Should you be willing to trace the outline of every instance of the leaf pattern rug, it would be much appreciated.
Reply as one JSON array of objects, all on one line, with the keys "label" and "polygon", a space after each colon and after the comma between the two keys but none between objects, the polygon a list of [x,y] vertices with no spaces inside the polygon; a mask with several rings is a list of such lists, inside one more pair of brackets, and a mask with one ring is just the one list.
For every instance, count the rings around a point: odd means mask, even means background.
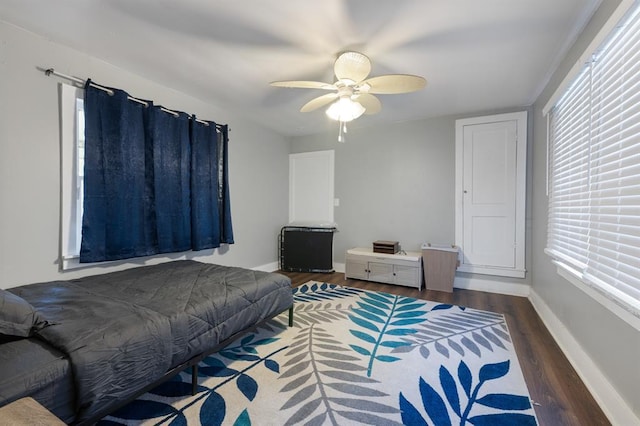
[{"label": "leaf pattern rug", "polygon": [[163,425],[341,425],[356,424],[389,425],[536,425],[537,421],[503,315],[496,313],[312,281],[294,289],[295,311],[293,328],[287,326],[287,312],[265,323],[200,364],[198,394],[191,396],[190,371],[183,372],[100,422],[101,426],[126,424]]}]

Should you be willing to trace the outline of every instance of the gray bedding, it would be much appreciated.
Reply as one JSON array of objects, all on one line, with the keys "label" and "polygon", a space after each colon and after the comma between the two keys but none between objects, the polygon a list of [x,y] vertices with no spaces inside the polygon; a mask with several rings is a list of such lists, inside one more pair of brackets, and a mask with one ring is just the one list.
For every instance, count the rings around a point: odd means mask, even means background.
[{"label": "gray bedding", "polygon": [[277,274],[189,261],[177,261],[73,280],[35,284],[9,289],[32,304],[46,320],[54,324],[39,331],[38,335],[70,358],[77,396],[77,421],[86,419],[128,397],[158,379],[168,370],[215,346],[227,338],[291,306],[293,302],[289,278]]},{"label": "gray bedding", "polygon": [[3,343],[0,347],[0,406],[26,396],[32,397],[65,422],[69,422],[74,419],[75,395],[69,361],[65,355],[51,346],[37,338],[29,338]]}]

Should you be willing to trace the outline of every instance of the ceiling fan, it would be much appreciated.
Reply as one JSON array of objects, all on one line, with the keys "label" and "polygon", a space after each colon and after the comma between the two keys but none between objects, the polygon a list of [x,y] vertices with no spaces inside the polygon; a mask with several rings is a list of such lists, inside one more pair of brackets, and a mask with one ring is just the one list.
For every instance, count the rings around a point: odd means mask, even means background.
[{"label": "ceiling fan", "polygon": [[371,61],[366,55],[353,51],[346,51],[338,56],[334,64],[334,73],[337,79],[334,83],[327,83],[315,81],[276,81],[269,84],[278,87],[320,89],[332,92],[313,99],[302,106],[300,112],[310,112],[331,103],[326,112],[331,119],[345,123],[357,118],[363,114],[375,114],[381,111],[382,106],[380,100],[373,94],[390,94],[409,93],[423,89],[426,85],[426,80],[419,76],[403,74],[391,74],[368,78],[371,68]]}]

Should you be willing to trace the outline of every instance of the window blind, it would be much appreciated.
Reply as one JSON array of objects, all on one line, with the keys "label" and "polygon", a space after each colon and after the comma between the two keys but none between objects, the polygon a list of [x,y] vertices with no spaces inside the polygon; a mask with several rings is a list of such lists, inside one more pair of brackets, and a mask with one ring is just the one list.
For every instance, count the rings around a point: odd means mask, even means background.
[{"label": "window blind", "polygon": [[611,35],[596,52],[551,111],[550,116],[550,141],[549,212],[547,252],[561,264],[568,266],[581,275],[583,281],[597,286],[615,297],[630,301],[636,308],[640,306],[640,14],[637,2]]}]

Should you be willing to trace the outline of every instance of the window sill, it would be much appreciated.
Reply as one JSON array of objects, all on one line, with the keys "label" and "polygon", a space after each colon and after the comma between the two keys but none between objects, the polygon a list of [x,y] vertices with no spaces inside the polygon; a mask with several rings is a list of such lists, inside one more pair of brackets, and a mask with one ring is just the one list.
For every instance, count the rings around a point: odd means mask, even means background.
[{"label": "window sill", "polygon": [[588,295],[603,306],[635,329],[640,331],[640,303],[623,294],[618,295],[609,290],[589,282],[585,282],[582,278],[582,274],[564,263],[552,257],[552,262],[556,265],[558,274],[565,279]]},{"label": "window sill", "polygon": [[94,266],[110,264],[115,262],[86,263],[80,263],[79,256],[69,256],[67,257],[63,257],[61,263],[61,271],[68,271],[76,269],[85,268]]}]

